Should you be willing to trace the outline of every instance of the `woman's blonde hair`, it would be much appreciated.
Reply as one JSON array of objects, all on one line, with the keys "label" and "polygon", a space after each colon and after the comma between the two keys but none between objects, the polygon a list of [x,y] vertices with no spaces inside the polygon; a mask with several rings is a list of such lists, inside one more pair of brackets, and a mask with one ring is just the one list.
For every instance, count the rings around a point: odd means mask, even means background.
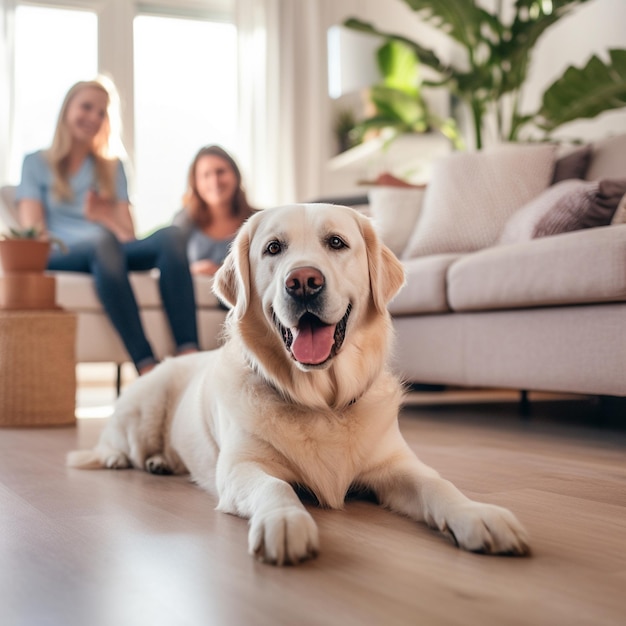
[{"label": "woman's blonde hair", "polygon": [[196,168],[200,159],[206,156],[217,156],[226,162],[235,174],[238,186],[231,204],[231,216],[239,217],[242,223],[256,211],[248,202],[242,181],[242,175],[233,157],[221,147],[216,145],[210,145],[200,149],[194,158],[188,171],[187,190],[183,197],[183,205],[188,216],[200,228],[206,228],[212,221],[213,217],[209,206],[199,195],[196,184]]},{"label": "woman's blonde hair", "polygon": [[121,139],[119,116],[119,99],[114,84],[105,77],[100,76],[93,80],[78,82],[71,87],[64,98],[59,114],[51,147],[47,150],[46,155],[53,173],[53,192],[59,199],[70,200],[74,197],[69,181],[69,158],[71,146],[71,137],[66,120],[68,108],[74,97],[83,90],[88,88],[101,90],[107,96],[107,107],[100,131],[94,138],[91,151],[95,167],[95,175],[98,192],[103,198],[116,199],[116,173],[117,161],[123,154]]}]

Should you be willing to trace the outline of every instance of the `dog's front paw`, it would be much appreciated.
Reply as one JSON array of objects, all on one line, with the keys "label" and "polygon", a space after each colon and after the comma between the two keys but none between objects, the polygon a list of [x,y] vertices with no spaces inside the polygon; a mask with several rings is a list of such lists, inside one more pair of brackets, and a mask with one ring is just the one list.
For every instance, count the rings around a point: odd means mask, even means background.
[{"label": "dog's front paw", "polygon": [[296,507],[289,507],[255,515],[250,519],[249,542],[249,552],[257,558],[265,562],[278,565],[295,564],[307,559],[316,557],[319,549],[318,529],[309,512]]},{"label": "dog's front paw", "polygon": [[450,535],[458,546],[469,551],[493,554],[527,555],[531,553],[527,533],[515,516],[508,510],[499,506],[474,502],[468,502],[454,508],[438,526],[443,533]]}]

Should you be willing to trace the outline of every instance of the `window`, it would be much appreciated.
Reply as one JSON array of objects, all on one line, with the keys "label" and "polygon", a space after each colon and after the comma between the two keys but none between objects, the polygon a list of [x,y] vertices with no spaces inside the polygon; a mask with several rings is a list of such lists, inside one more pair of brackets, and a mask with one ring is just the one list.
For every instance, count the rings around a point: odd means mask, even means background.
[{"label": "window", "polygon": [[113,78],[120,93],[125,146],[133,158],[128,173],[137,231],[140,236],[169,221],[181,206],[188,167],[194,155],[202,145],[216,143],[237,154],[237,89],[236,28],[232,23],[233,1],[226,0],[158,0],[151,4],[150,14],[141,13],[143,5],[132,0],[86,0],[66,2],[62,0],[37,0],[31,4],[16,3],[15,26],[14,44],[5,47],[15,58],[14,81],[10,86],[11,106],[0,111],[2,128],[11,129],[9,162],[1,161],[3,182],[18,183],[24,154],[50,145],[60,106],[69,87],[76,82],[94,77],[100,72]]},{"label": "window", "polygon": [[19,181],[22,160],[25,154],[49,146],[63,98],[70,86],[79,80],[95,76],[98,70],[97,53],[98,48],[97,17],[94,12],[23,5],[18,5],[15,16],[15,81],[13,135],[10,163],[10,180]]},{"label": "window", "polygon": [[143,233],[170,222],[173,215],[181,206],[181,198],[185,190],[188,167],[199,148],[207,144],[219,144],[231,152],[235,149],[237,126],[237,86],[236,29],[232,24],[211,22],[195,19],[142,15],[134,19],[134,55],[135,191],[133,198],[137,231]]}]

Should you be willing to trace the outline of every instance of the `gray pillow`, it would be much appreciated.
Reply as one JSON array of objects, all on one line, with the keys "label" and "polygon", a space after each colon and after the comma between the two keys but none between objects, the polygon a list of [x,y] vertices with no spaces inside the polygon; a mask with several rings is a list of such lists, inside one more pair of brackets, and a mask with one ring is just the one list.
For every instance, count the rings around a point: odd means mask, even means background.
[{"label": "gray pillow", "polygon": [[514,213],[507,222],[499,238],[498,243],[513,243],[585,228],[610,224],[621,198],[626,191],[626,180],[609,179],[601,181],[586,181],[575,179],[568,179],[551,186],[530,202]]},{"label": "gray pillow", "polygon": [[609,225],[616,211],[620,201],[626,192],[626,179],[606,179],[595,183],[597,187],[594,193],[588,195],[583,201],[576,203],[575,199],[571,202],[563,202],[556,205],[538,221],[534,237],[540,237],[587,228]]}]

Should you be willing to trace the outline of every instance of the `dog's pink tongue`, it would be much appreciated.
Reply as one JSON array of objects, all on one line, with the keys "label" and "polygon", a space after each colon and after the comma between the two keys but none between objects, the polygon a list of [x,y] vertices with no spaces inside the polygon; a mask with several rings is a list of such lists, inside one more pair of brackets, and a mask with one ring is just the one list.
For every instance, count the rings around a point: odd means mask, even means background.
[{"label": "dog's pink tongue", "polygon": [[301,363],[313,365],[322,363],[329,358],[334,342],[335,325],[321,325],[312,320],[302,320],[297,329],[292,330],[294,338],[291,348],[292,353],[296,360]]}]

